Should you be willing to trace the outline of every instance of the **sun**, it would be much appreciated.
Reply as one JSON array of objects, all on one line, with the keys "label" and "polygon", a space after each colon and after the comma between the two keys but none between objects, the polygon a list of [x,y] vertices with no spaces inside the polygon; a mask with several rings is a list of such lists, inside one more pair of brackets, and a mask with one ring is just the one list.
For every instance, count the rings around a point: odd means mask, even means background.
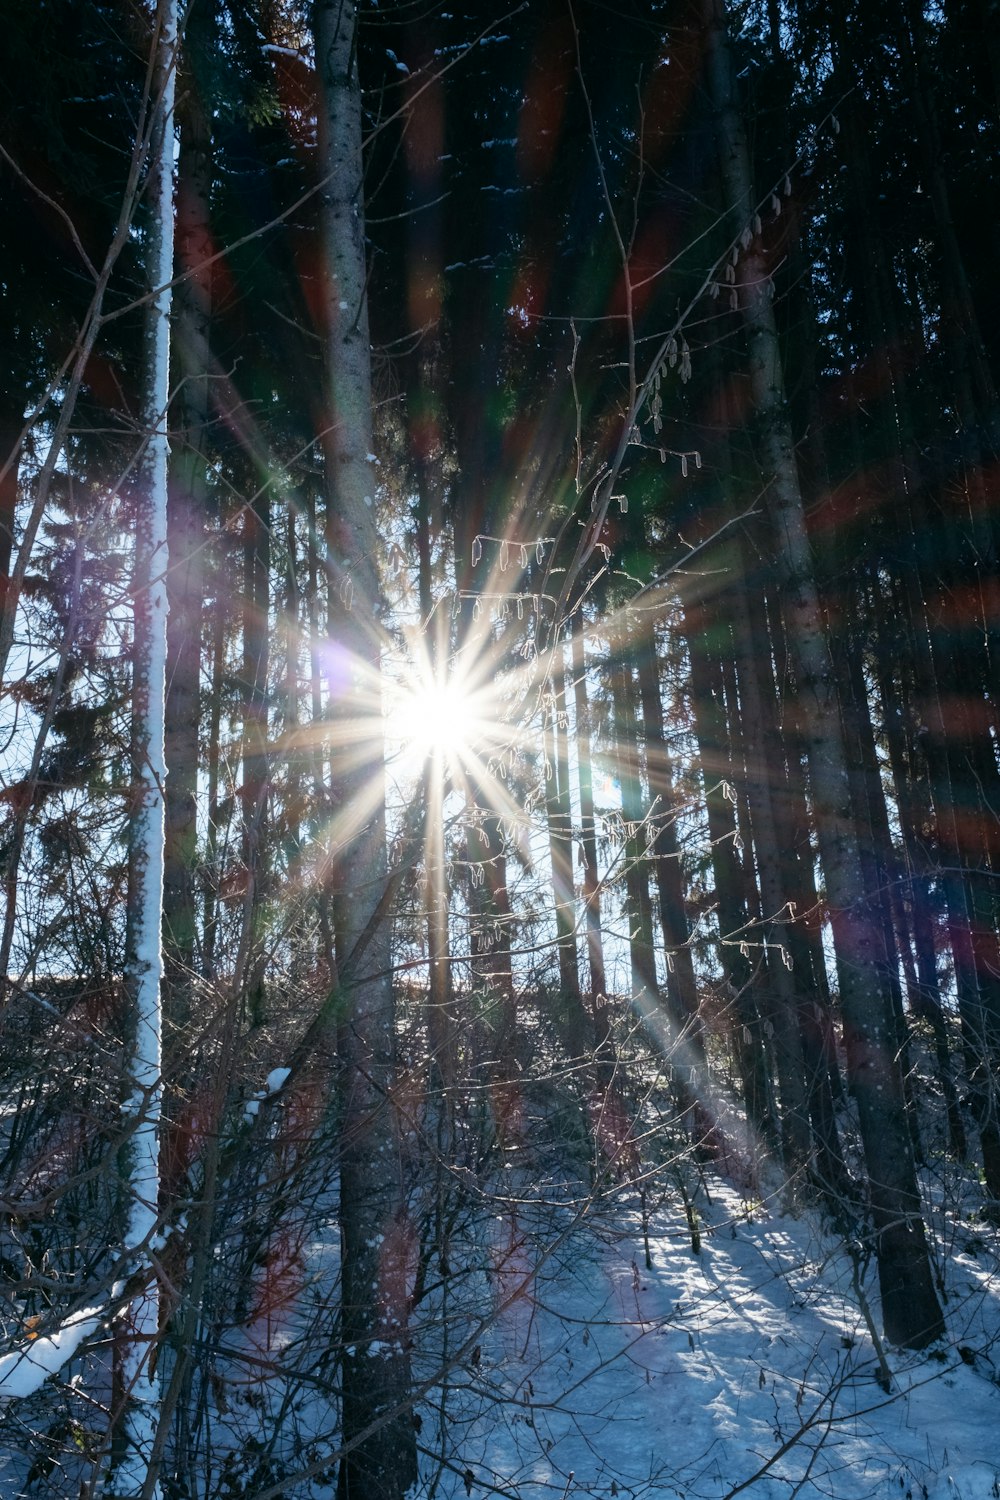
[{"label": "sun", "polygon": [[387,765],[402,783],[410,783],[431,771],[434,784],[446,792],[488,798],[505,817],[514,817],[516,810],[506,785],[521,737],[510,721],[510,696],[515,678],[504,671],[493,650],[449,649],[445,638],[429,644],[418,632],[405,641],[405,650],[386,655],[382,677],[383,731]]},{"label": "sun", "polygon": [[398,683],[389,707],[387,728],[390,739],[398,744],[401,755],[410,763],[423,764],[430,756],[459,766],[476,753],[481,735],[481,725],[474,698],[458,675],[440,676],[428,671],[415,673],[415,681]]}]

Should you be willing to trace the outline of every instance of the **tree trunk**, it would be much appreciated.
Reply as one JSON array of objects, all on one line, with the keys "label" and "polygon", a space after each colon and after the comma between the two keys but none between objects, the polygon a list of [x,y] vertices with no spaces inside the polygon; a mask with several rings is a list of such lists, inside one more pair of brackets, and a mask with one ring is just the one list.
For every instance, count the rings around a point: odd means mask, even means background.
[{"label": "tree trunk", "polygon": [[664,1054],[669,1056],[673,1042],[669,1027],[659,1014],[659,995],[655,961],[652,907],[650,899],[647,853],[647,822],[640,774],[631,637],[625,615],[619,623],[615,649],[618,658],[613,668],[613,691],[617,768],[622,800],[625,913],[630,956],[631,998],[637,1014],[646,1023]]},{"label": "tree trunk", "polygon": [[782,1155],[793,1194],[799,1191],[795,1178],[808,1167],[811,1147],[804,1057],[799,1015],[799,996],[793,956],[794,941],[789,931],[794,918],[794,899],[785,884],[785,870],[772,803],[772,785],[778,786],[782,775],[769,726],[776,714],[770,652],[754,634],[744,591],[738,587],[732,591],[733,629],[740,691],[741,737],[748,763],[746,782],[762,911],[761,929],[771,993],[770,1018],[774,1031],[774,1048],[779,1082]]},{"label": "tree trunk", "polygon": [[[908,1121],[915,1154],[920,1161],[922,1154],[915,1108],[909,1028],[904,1010],[893,903],[898,894],[899,880],[877,754],[868,691],[858,645],[851,638],[850,630],[844,632],[835,655],[835,668],[840,678],[839,687],[845,722],[845,742],[849,760],[855,821],[861,838],[861,851],[867,889],[874,891],[873,906],[877,914],[884,955],[885,982],[891,998]],[[901,939],[911,957],[908,934],[903,923]],[[856,609],[862,602],[856,598]]]},{"label": "tree trunk", "polygon": [[[486,770],[469,767],[464,778],[466,797],[466,858],[469,880],[468,890],[470,957],[482,1025],[475,1027],[488,1046],[487,1066],[492,1076],[495,1124],[501,1133],[514,1124],[519,1108],[516,1059],[517,1003],[511,956],[512,915],[508,885],[506,841],[496,809],[497,797],[494,779]],[[473,482],[470,509],[455,517],[456,571],[459,597],[464,599],[460,632],[460,654],[470,664],[473,680],[498,661],[500,649],[495,638],[489,602],[478,599],[479,584],[470,561],[480,532],[475,519],[484,519],[483,490]],[[479,464],[474,442],[470,455],[473,475],[478,472]]]},{"label": "tree trunk", "polygon": [[111,1483],[117,1497],[149,1496],[149,1464],[158,1414],[160,1389],[156,1361],[160,1301],[154,1275],[146,1262],[147,1246],[158,1220],[161,1071],[161,1008],[164,805],[161,789],[166,775],[164,752],[167,627],[167,422],[173,231],[174,84],[178,38],[176,0],[161,0],[156,16],[156,68],[157,119],[150,168],[152,214],[146,280],[154,294],[149,305],[142,412],[145,444],[136,522],[132,714],[133,809],[130,820],[125,981],[131,1028],[130,1107],[136,1123],[125,1153],[128,1201],[125,1248],[132,1256],[140,1288],[129,1307],[118,1375],[125,1402],[122,1445]]},{"label": "tree trunk", "polygon": [[16,517],[20,459],[20,439],[22,424],[22,406],[13,395],[8,395],[0,422],[0,516],[0,621],[6,619]]},{"label": "tree trunk", "polygon": [[677,838],[673,770],[666,735],[660,685],[654,622],[648,621],[649,637],[638,643],[637,673],[642,713],[646,772],[651,804],[649,813],[652,838],[647,849],[654,874],[667,971],[666,993],[674,1053],[678,1070],[678,1094],[696,1139],[709,1144],[714,1134],[710,1103],[712,1097],[684,893],[679,844]]},{"label": "tree trunk", "polygon": [[[924,7],[913,0],[902,0],[899,22],[900,53],[908,76],[917,129],[916,134],[923,162],[924,185],[929,196],[942,271],[942,309],[953,352],[953,374],[965,439],[973,443],[967,452],[973,471],[982,468],[977,433],[981,424],[994,459],[1000,452],[1000,401],[990,365],[969,280],[955,228],[935,96],[934,64],[928,53]],[[987,530],[990,517],[981,515],[979,520]]]},{"label": "tree trunk", "polygon": [[560,992],[560,1018],[572,1055],[577,1058],[583,1056],[587,1043],[579,975],[576,934],[572,825],[567,737],[565,672],[561,646],[556,645],[552,659],[551,690],[545,710],[544,751],[547,782],[546,810],[550,861],[552,873]]},{"label": "tree trunk", "polygon": [[726,981],[732,1013],[729,1020],[748,1120],[763,1152],[770,1154],[777,1150],[778,1138],[772,1093],[769,1047],[758,997],[763,971],[760,961],[755,964],[751,955],[758,940],[746,899],[746,877],[735,846],[736,830],[726,747],[727,733],[718,665],[709,647],[707,621],[690,600],[685,605],[685,635],[690,643],[692,700],[708,820],[719,936],[719,957]]},{"label": "tree trunk", "polygon": [[175,1037],[167,1036],[168,1073],[173,1074],[184,1058],[191,1015],[196,943],[195,871],[197,851],[196,793],[199,764],[199,710],[204,578],[202,565],[207,507],[207,435],[210,409],[209,378],[212,277],[207,263],[214,250],[209,221],[212,157],[211,121],[194,73],[194,50],[203,59],[214,39],[214,16],[208,3],[195,7],[185,33],[185,52],[189,60],[177,113],[180,135],[176,219],[175,269],[180,278],[174,293],[174,355],[177,397],[172,413],[174,440],[169,474],[168,539],[171,564],[168,579],[165,829],[163,921],[165,1022]]},{"label": "tree trunk", "polygon": [[[338,963],[343,964],[377,909],[387,876],[384,769],[381,741],[379,587],[372,437],[371,378],[364,241],[361,99],[357,60],[357,8],[353,0],[316,0],[314,26],[319,89],[320,224],[325,265],[325,298],[327,547],[336,608],[330,631],[337,650],[329,688],[337,723],[370,725],[370,754],[361,767],[348,733],[346,753],[334,749],[334,790],[341,812],[335,822],[334,912]],[[399,1500],[416,1478],[415,1434],[409,1406],[406,1257],[408,1243],[394,1105],[394,1013],[389,923],[380,922],[343,998],[340,1193],[342,1252],[342,1432],[345,1451],[338,1478],[340,1500]]]},{"label": "tree trunk", "polygon": [[268,727],[270,648],[271,509],[266,491],[244,507],[243,515],[243,651],[241,688],[243,727],[241,803],[242,807],[243,921],[237,979],[244,987],[244,1004],[253,1026],[264,1022],[263,950],[261,941],[266,920],[268,843],[265,837],[269,795],[268,756]]},{"label": "tree trunk", "polygon": [[203,931],[201,973],[209,981],[215,978],[218,925],[220,869],[219,858],[222,815],[220,792],[221,780],[223,693],[225,673],[227,604],[225,557],[217,560],[215,594],[211,608],[211,678],[209,718],[206,737],[206,791],[207,819],[205,861]]},{"label": "tree trunk", "polygon": [[879,691],[883,707],[885,739],[892,773],[905,861],[905,889],[914,941],[916,980],[911,1006],[915,1016],[931,1025],[939,1081],[946,1104],[949,1149],[960,1160],[966,1160],[967,1140],[952,1072],[950,1049],[937,970],[937,960],[930,909],[930,869],[919,830],[931,828],[933,813],[928,789],[921,770],[910,762],[902,727],[906,717],[902,697],[895,689],[884,653],[879,653],[876,663]]},{"label": "tree trunk", "polygon": [[[900,327],[900,294],[886,256],[885,236],[871,213],[874,194],[866,149],[869,130],[864,93],[855,89],[845,101],[843,113],[845,147],[853,166],[846,185],[851,218],[847,256],[863,315],[857,319],[859,350],[874,374],[874,397],[868,394],[864,410],[875,430],[875,474],[881,477],[885,495],[894,502],[904,545],[902,561],[903,587],[887,598],[875,591],[878,645],[876,669],[907,869],[905,883],[916,958],[913,1010],[931,1025],[940,1080],[946,1102],[950,1148],[962,1160],[966,1153],[966,1138],[953,1079],[939,985],[929,908],[931,867],[926,842],[935,816],[923,757],[903,731],[910,712],[927,718],[911,697],[922,672],[927,692],[933,694],[933,671],[923,623],[924,588],[917,580],[921,567],[913,519],[914,487],[919,485],[922,461],[916,439],[905,361],[900,369],[899,354],[915,336]],[[843,14],[832,11],[838,64],[852,77],[856,67],[853,33]],[[960,992],[972,981],[971,956],[965,970],[956,952],[956,969]],[[942,756],[932,749],[927,755],[938,764],[939,789],[948,782]],[[968,925],[955,913],[953,929],[959,951]],[[907,591],[919,621],[908,620]],[[859,423],[862,407],[856,403],[853,422]],[[924,635],[923,655],[914,633]],[[944,883],[955,880],[944,871]]]},{"label": "tree trunk", "polygon": [[575,734],[581,819],[581,846],[584,863],[583,886],[589,978],[589,992],[595,1049],[601,1049],[608,1040],[608,1026],[605,965],[600,900],[600,874],[598,861],[593,783],[592,746],[589,698],[586,677],[585,621],[581,608],[573,615],[572,636],[572,664],[575,710]]},{"label": "tree trunk", "polygon": [[650,624],[650,637],[638,645],[637,670],[643,721],[643,740],[650,796],[655,805],[651,814],[654,836],[650,851],[656,882],[659,913],[667,957],[667,993],[675,1028],[693,1050],[692,1066],[699,1067],[704,1063],[704,1047],[699,1015],[698,995],[684,895],[680,853],[677,836],[673,768],[666,736],[654,627]]},{"label": "tree trunk", "polygon": [[284,605],[281,622],[284,651],[284,680],[282,714],[282,729],[287,747],[288,769],[285,796],[283,841],[286,873],[294,877],[298,874],[303,842],[303,821],[305,806],[303,791],[305,756],[302,743],[300,678],[303,638],[297,529],[300,501],[289,496],[286,506],[285,523],[286,551]]},{"label": "tree trunk", "polygon": [[[750,389],[759,429],[760,448],[767,482],[766,505],[776,547],[784,618],[795,666],[809,766],[811,791],[832,918],[851,1085],[857,1100],[867,1167],[886,1334],[890,1341],[919,1349],[940,1336],[945,1326],[932,1278],[895,1048],[895,1027],[891,1004],[880,969],[877,927],[864,886],[860,852],[851,819],[850,787],[841,734],[832,661],[823,628],[785,399],[768,268],[758,234],[751,242],[737,275],[740,304],[748,336]],[[715,104],[722,170],[733,224],[738,231],[754,217],[755,201],[743,128],[735,104],[724,9],[721,0],[705,0],[710,85]]]},{"label": "tree trunk", "polygon": [[[439,748],[428,759],[423,772],[423,795],[426,807],[425,868],[428,968],[427,1029],[430,1058],[430,1083],[443,1105],[439,1135],[450,1135],[450,1122],[454,1107],[453,1090],[456,1078],[458,1027],[453,1008],[453,989],[449,957],[449,893],[444,835],[444,806],[448,769]],[[426,447],[413,438],[417,494],[418,585],[422,628],[422,647],[427,653],[430,678],[438,681],[449,656],[448,612],[434,609],[433,544],[440,531],[440,507]]]}]

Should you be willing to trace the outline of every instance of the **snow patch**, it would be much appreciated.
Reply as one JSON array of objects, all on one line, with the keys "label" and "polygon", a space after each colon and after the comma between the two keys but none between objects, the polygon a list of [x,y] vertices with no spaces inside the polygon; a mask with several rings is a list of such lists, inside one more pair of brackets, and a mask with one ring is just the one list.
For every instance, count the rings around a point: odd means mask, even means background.
[{"label": "snow patch", "polygon": [[265,1089],[268,1094],[276,1093],[284,1086],[290,1076],[291,1070],[286,1067],[279,1067],[271,1070],[265,1081]]}]

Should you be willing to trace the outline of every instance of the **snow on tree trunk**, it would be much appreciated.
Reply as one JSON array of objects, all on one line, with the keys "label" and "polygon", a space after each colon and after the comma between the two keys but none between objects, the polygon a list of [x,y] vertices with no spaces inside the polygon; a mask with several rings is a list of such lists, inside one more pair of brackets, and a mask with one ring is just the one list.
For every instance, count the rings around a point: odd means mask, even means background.
[{"label": "snow on tree trunk", "polygon": [[[361,135],[361,95],[357,64],[357,9],[352,0],[318,0],[313,13],[320,100],[318,123],[325,289],[327,547],[331,572],[331,651],[337,660],[332,708],[338,720],[370,722],[370,753],[359,768],[357,755],[333,753],[335,792],[346,818],[336,856],[334,908],[338,965],[343,966],[374,914],[386,881],[385,795],[378,699],[381,645],[372,436],[371,371],[366,292]],[[342,1500],[398,1500],[416,1478],[415,1434],[409,1409],[406,1263],[408,1242],[393,1111],[394,1024],[389,925],[382,921],[348,980],[343,1000],[340,1177],[342,1253],[342,1437],[347,1450],[338,1476]]]},{"label": "snow on tree trunk", "polygon": [[149,180],[151,214],[146,278],[154,294],[149,307],[143,423],[148,438],[137,499],[133,655],[133,753],[134,801],[130,832],[127,948],[125,982],[132,1026],[131,1107],[136,1123],[127,1151],[127,1216],[124,1248],[134,1254],[137,1291],[129,1308],[119,1374],[126,1403],[120,1456],[113,1478],[113,1492],[119,1497],[148,1496],[147,1476],[159,1405],[159,1381],[154,1367],[160,1303],[154,1278],[145,1272],[144,1252],[155,1227],[158,1213],[161,1064],[161,1021],[160,1002],[164,824],[164,722],[166,649],[167,493],[170,281],[173,273],[173,124],[177,21],[177,0],[160,0],[156,18],[156,62],[153,87],[158,99],[158,121],[153,140]]}]

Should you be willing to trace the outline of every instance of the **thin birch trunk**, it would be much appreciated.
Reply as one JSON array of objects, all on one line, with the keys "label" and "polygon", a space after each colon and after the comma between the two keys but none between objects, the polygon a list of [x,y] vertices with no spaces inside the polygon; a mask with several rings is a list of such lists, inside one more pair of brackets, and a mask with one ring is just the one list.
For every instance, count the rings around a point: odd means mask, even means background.
[{"label": "thin birch trunk", "polygon": [[163,889],[166,646],[167,498],[170,282],[173,274],[173,124],[178,18],[176,0],[161,0],[157,13],[157,121],[149,180],[151,208],[147,279],[155,293],[149,311],[143,422],[148,438],[142,466],[136,530],[132,714],[134,803],[130,824],[128,911],[125,988],[130,1011],[132,1039],[130,1107],[137,1123],[125,1153],[128,1197],[125,1250],[134,1255],[138,1288],[128,1309],[119,1370],[124,1400],[123,1449],[111,1481],[116,1497],[144,1496],[158,1413],[160,1391],[156,1360],[160,1294],[144,1256],[158,1219],[161,1068],[161,932]]},{"label": "thin birch trunk", "polygon": [[[9,450],[0,446],[0,483],[7,483],[11,470],[16,471],[25,441],[58,397],[58,410],[42,465],[33,483],[31,503],[12,567],[8,558],[0,592],[0,684],[5,680],[13,643],[18,604],[23,591],[37,535],[47,508],[59,462],[71,432],[84,379],[104,324],[106,296],[114,269],[131,237],[139,202],[149,176],[145,169],[156,153],[153,144],[159,125],[159,112],[162,101],[161,74],[155,53],[151,51],[124,191],[112,238],[99,270],[90,266],[96,284],[74,344],[21,427]],[[164,5],[158,4],[156,25],[158,29]],[[0,540],[0,564],[3,560],[4,540]],[[156,285],[165,285],[170,276]]]},{"label": "thin birch trunk", "polygon": [[286,871],[297,876],[299,859],[302,849],[304,800],[302,791],[304,759],[300,733],[300,677],[302,628],[296,519],[299,507],[290,496],[286,505],[285,524],[286,563],[283,617],[281,622],[284,650],[284,681],[282,711],[282,729],[288,747],[288,772],[283,835]]}]

